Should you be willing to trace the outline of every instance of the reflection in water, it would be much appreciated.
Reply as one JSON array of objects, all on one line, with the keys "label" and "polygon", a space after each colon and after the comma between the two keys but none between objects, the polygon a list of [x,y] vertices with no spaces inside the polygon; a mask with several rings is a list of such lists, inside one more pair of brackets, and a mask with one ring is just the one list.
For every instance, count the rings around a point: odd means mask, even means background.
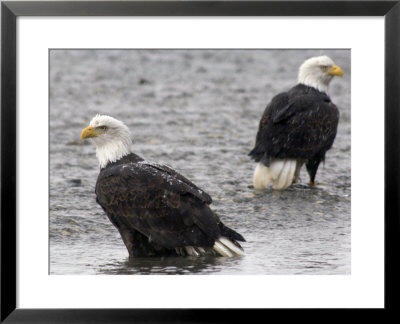
[{"label": "reflection in water", "polygon": [[206,274],[211,273],[216,274],[224,268],[236,268],[240,267],[241,257],[233,258],[229,258],[208,256],[198,258],[194,257],[160,257],[138,258],[128,258],[124,261],[119,263],[114,263],[111,268],[109,263],[102,266],[100,266],[99,274],[123,275],[126,274],[142,274],[146,275],[157,274]]}]

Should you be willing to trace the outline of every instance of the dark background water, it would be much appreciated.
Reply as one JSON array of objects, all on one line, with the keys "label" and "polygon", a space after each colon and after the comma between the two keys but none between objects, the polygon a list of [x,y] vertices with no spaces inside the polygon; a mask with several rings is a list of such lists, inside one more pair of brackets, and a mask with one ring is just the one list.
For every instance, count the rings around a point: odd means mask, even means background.
[{"label": "dark background water", "polygon": [[[49,227],[50,233],[49,274],[350,274],[351,270],[351,57],[350,50],[312,50],[51,50],[50,55],[50,196]],[[80,133],[96,113],[108,114],[125,122],[132,132],[134,152],[149,160],[167,163],[214,197],[212,207],[226,224],[241,233],[248,240],[243,245],[247,256],[240,258],[141,258],[129,260],[127,251],[119,235],[95,200],[94,187],[99,172],[93,143],[80,143]],[[325,164],[320,166],[316,180],[319,185],[314,188],[307,187],[308,175],[302,170],[300,183],[283,192],[270,190],[258,191],[251,188],[254,164],[247,155],[253,147],[259,120],[266,105],[274,95],[290,88],[296,83],[298,67],[308,57],[327,54],[343,69],[345,76],[332,81],[329,92],[332,100],[338,105],[341,114],[337,137],[332,149],[327,153]]]}]

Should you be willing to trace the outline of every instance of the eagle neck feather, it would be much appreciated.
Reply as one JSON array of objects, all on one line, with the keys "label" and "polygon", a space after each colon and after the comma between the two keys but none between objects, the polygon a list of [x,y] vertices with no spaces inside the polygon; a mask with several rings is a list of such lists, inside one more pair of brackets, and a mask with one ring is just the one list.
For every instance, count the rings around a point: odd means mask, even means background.
[{"label": "eagle neck feather", "polygon": [[124,139],[122,138],[117,141],[109,142],[101,144],[103,145],[98,145],[96,149],[96,154],[99,164],[100,169],[104,168],[110,163],[116,162],[123,157],[131,153],[131,139]]}]

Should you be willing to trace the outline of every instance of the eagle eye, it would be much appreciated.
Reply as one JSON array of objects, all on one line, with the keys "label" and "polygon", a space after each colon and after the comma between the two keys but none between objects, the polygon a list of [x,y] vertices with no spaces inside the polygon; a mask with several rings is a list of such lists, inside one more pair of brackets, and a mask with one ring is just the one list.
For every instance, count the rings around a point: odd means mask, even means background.
[{"label": "eagle eye", "polygon": [[109,128],[108,127],[104,125],[96,127],[98,129],[105,131]]},{"label": "eagle eye", "polygon": [[327,72],[329,67],[327,65],[323,65],[322,64],[321,69],[323,72]]}]

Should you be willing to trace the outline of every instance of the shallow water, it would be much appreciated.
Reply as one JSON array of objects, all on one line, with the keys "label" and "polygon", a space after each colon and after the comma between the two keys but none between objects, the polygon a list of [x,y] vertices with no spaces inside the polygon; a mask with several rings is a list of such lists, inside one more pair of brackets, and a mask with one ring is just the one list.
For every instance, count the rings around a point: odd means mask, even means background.
[{"label": "shallow water", "polygon": [[[351,160],[350,93],[350,50],[88,50],[51,50],[50,58],[50,274],[343,274],[351,273]],[[212,209],[218,214],[225,224],[241,233],[247,240],[243,245],[247,256],[239,258],[206,257],[202,258],[138,258],[131,261],[119,235],[95,200],[94,188],[98,173],[94,144],[80,141],[80,133],[96,113],[111,115],[125,122],[132,131],[134,152],[149,160],[166,163],[177,170],[211,195],[213,199]],[[343,70],[346,76],[332,80],[330,88],[330,96],[340,109],[341,114],[337,137],[332,149],[327,153],[325,165],[320,165],[316,180],[319,185],[313,188],[307,187],[308,177],[306,171],[302,170],[300,183],[283,192],[270,190],[259,191],[251,188],[252,175],[255,164],[247,155],[253,147],[260,117],[267,103],[275,94],[288,89],[296,83],[298,67],[305,58],[327,53]]]}]

